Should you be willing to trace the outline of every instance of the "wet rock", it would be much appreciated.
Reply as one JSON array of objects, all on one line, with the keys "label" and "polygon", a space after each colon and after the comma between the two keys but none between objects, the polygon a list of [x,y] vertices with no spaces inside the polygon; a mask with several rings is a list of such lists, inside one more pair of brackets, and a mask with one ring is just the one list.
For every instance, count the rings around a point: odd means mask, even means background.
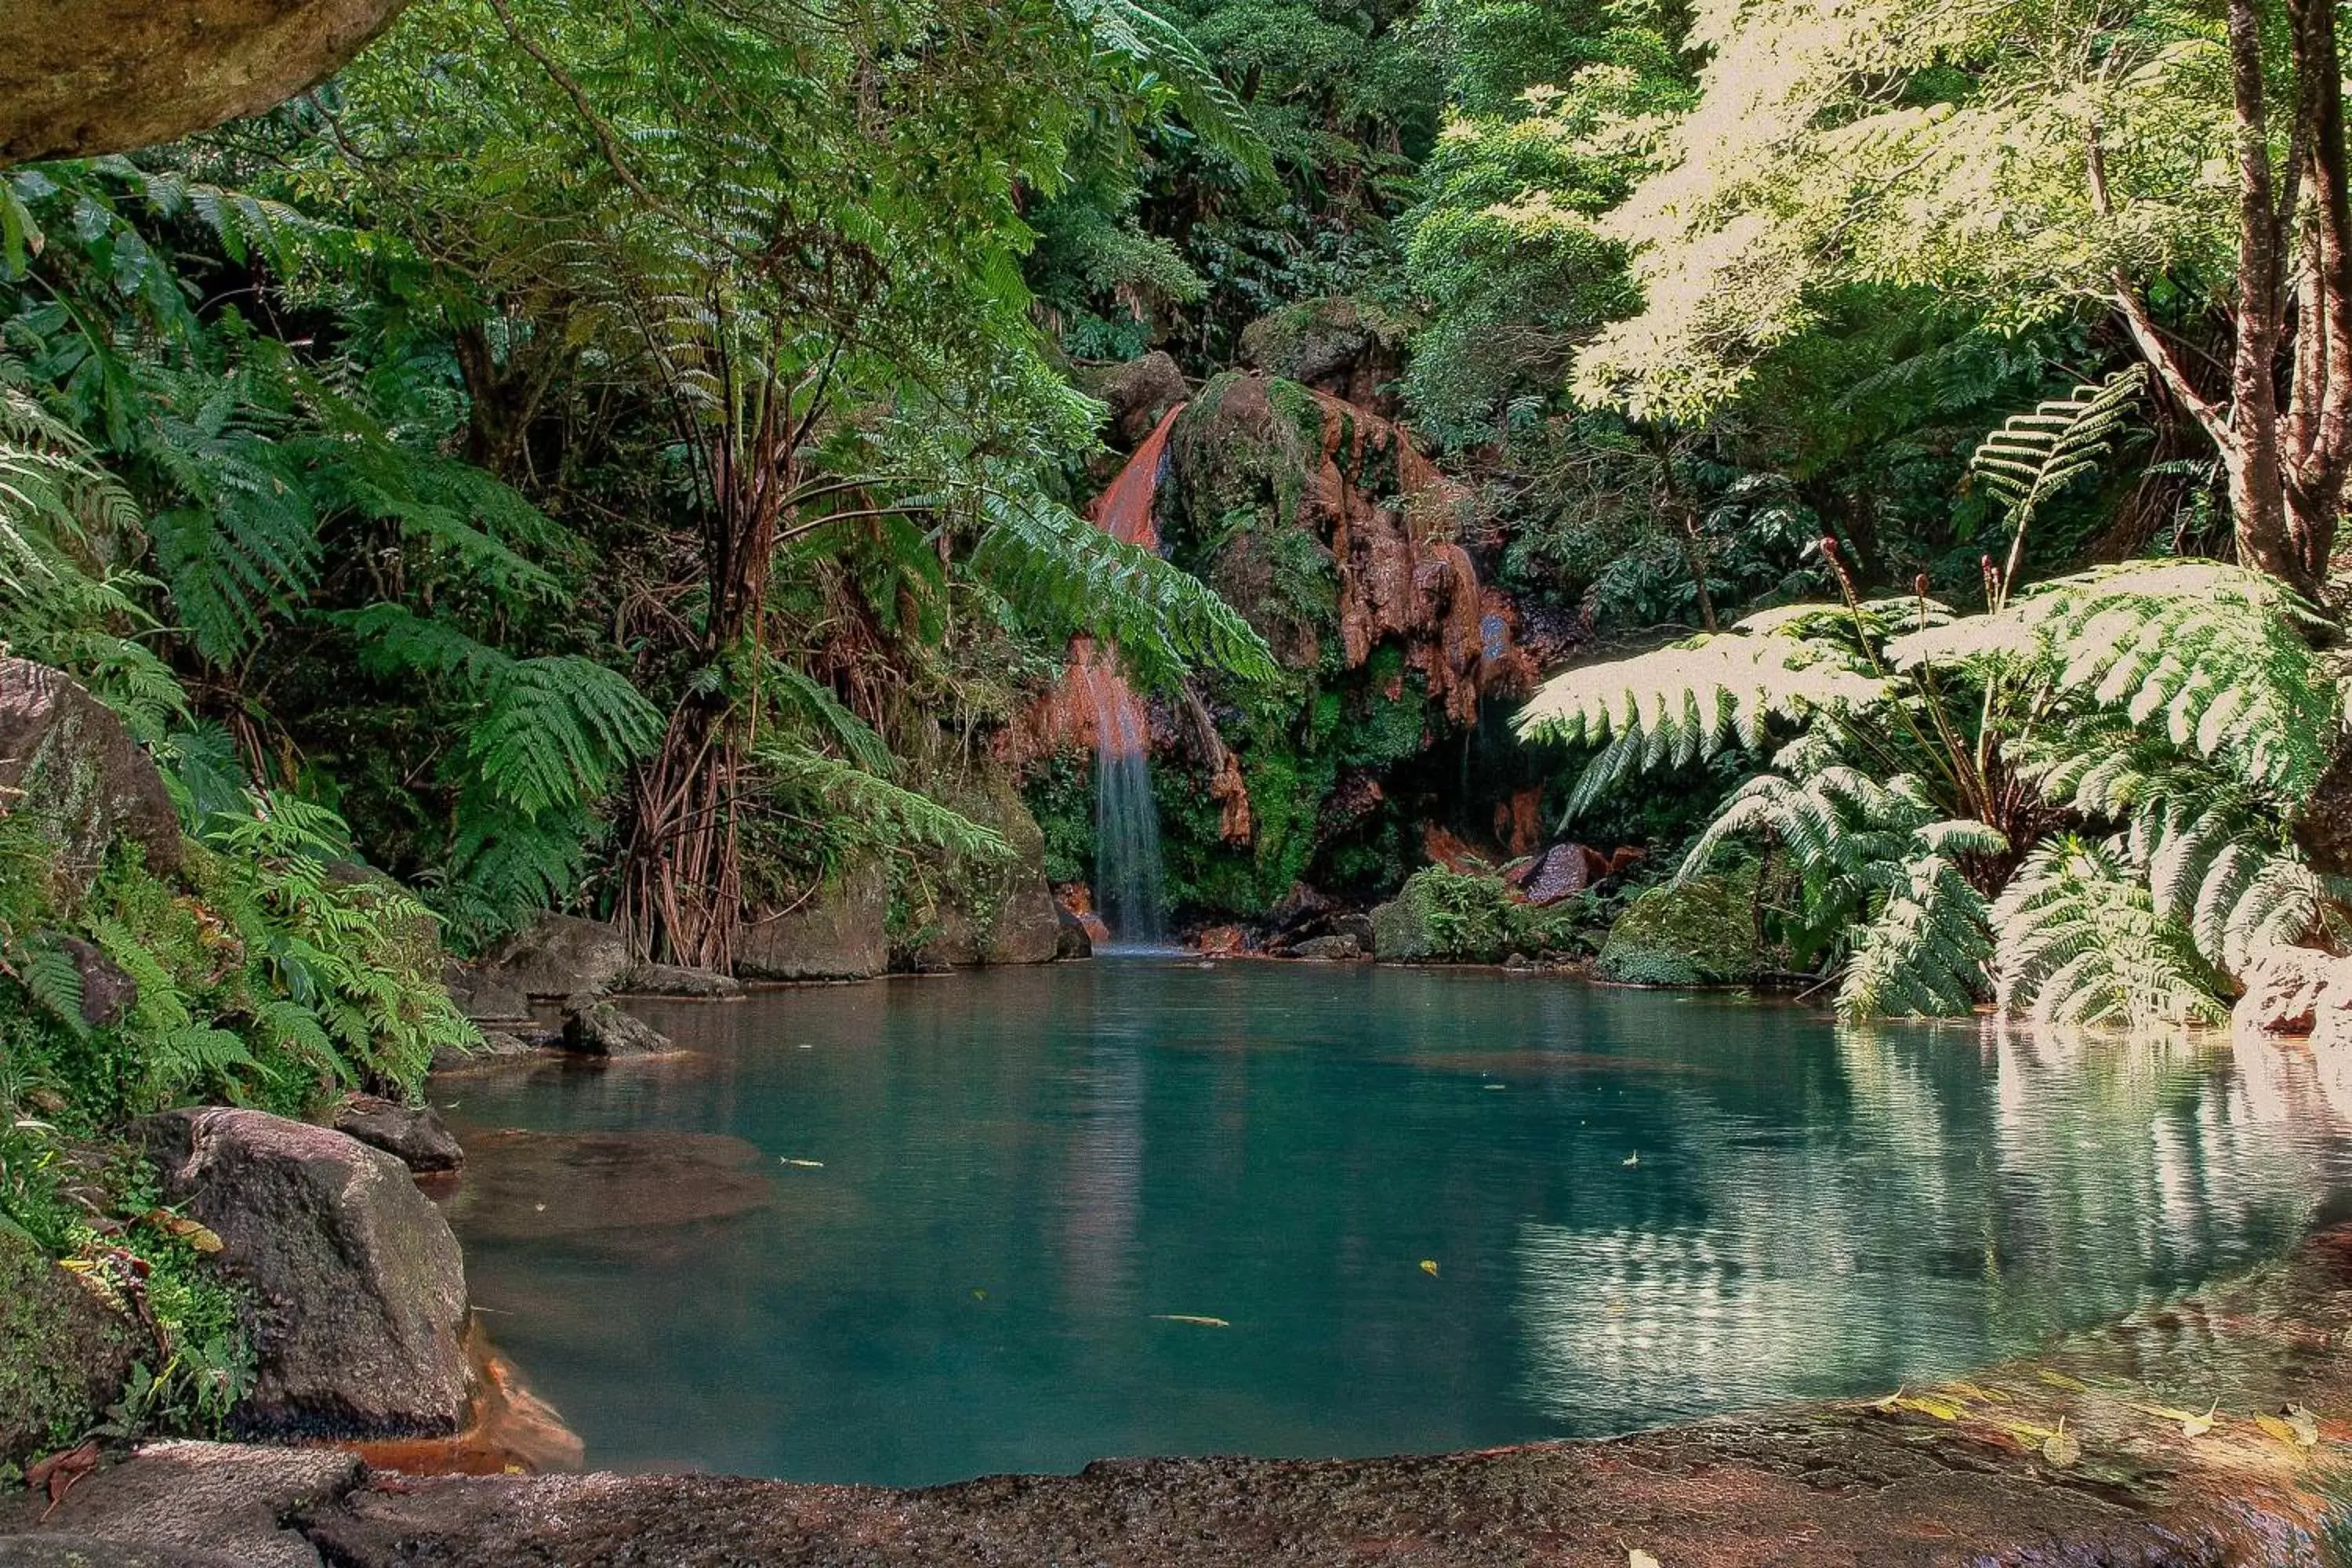
[{"label": "wet rock", "polygon": [[1118,450],[1131,450],[1142,442],[1170,409],[1184,400],[1189,391],[1178,363],[1165,352],[1156,351],[1113,368],[1083,374],[1079,378],[1081,389],[1109,405],[1111,421],[1108,441]]},{"label": "wet rock", "polygon": [[774,1197],[767,1157],[744,1140],[718,1134],[645,1132],[551,1133],[503,1130],[468,1136],[468,1172],[447,1205],[452,1223],[467,1239],[521,1240],[617,1232],[663,1232],[686,1225],[728,1217],[767,1205]]},{"label": "wet rock", "polygon": [[1706,876],[1653,888],[1635,899],[1612,927],[1596,962],[1596,973],[1602,978],[1624,984],[1667,986],[1739,984],[1754,979],[1764,967],[1755,926],[1756,874],[1751,870]]},{"label": "wet rock", "polygon": [[405,0],[12,0],[0,10],[0,163],[126,151],[169,142],[229,120],[265,111],[330,75],[355,55],[402,7]]},{"label": "wet rock", "polygon": [[2332,989],[2338,967],[2347,967],[2345,960],[2311,949],[2281,945],[2254,954],[2239,978],[2244,989],[2232,1012],[2234,1026],[2267,1033],[2303,1035],[2315,1032],[2323,996]]},{"label": "wet rock", "polygon": [[1057,905],[1057,936],[1055,960],[1067,961],[1088,959],[1093,956],[1093,940],[1085,921],[1067,909]]},{"label": "wet rock", "polygon": [[1011,858],[992,864],[941,857],[935,860],[937,885],[944,890],[932,921],[937,931],[914,956],[913,968],[1052,963],[1061,948],[1060,910],[1045,869],[1045,837],[1010,773],[991,770],[979,778],[942,788],[943,801],[971,819],[999,833],[1012,851]]},{"label": "wet rock", "polygon": [[1393,416],[1399,405],[1392,387],[1402,373],[1406,324],[1360,301],[1339,295],[1296,302],[1249,323],[1240,335],[1240,357],[1244,366],[1316,388],[1372,412]]},{"label": "wet rock", "polygon": [[1583,845],[1571,843],[1556,844],[1530,864],[1517,880],[1531,903],[1540,906],[1551,904],[1586,890],[1611,874],[1609,858]]},{"label": "wet rock", "polygon": [[736,971],[743,978],[784,981],[866,979],[884,973],[888,967],[889,947],[887,927],[890,890],[881,865],[866,862],[838,874],[804,902],[787,911],[747,921],[736,940]]},{"label": "wet rock", "polygon": [[1247,935],[1238,925],[1223,925],[1207,929],[1199,933],[1193,944],[1197,951],[1205,955],[1215,956],[1230,956],[1243,952],[1247,945]]},{"label": "wet rock", "polygon": [[[509,937],[478,967],[478,984],[502,1003],[507,994],[519,992],[527,998],[555,999],[603,993],[620,980],[633,966],[627,941],[615,924],[548,912],[531,926]],[[516,1014],[481,1015],[510,1017]]]},{"label": "wet rock", "polygon": [[468,1304],[458,1247],[446,1224],[396,1158],[337,1131],[245,1110],[207,1108],[152,1116],[138,1130],[160,1170],[164,1197],[216,1232],[224,1245],[215,1261],[253,1292],[249,1323],[258,1360],[255,1388],[233,1414],[233,1424],[248,1434],[278,1436],[359,1436],[455,1431],[466,1414],[469,1378],[462,1341]]},{"label": "wet rock", "polygon": [[560,1034],[533,1028],[526,1031],[483,1030],[479,1046],[470,1048],[446,1047],[436,1052],[432,1064],[432,1072],[440,1073],[537,1058],[549,1050],[561,1048]]},{"label": "wet rock", "polygon": [[139,845],[148,870],[165,876],[180,868],[183,852],[179,822],[159,772],[114,713],[60,671],[22,659],[0,658],[0,795],[12,812],[39,822],[55,847],[47,865],[48,893],[60,909],[72,910],[88,892],[118,837]]},{"label": "wet rock", "polygon": [[731,976],[710,971],[678,965],[642,963],[631,966],[614,988],[621,994],[697,999],[719,999],[741,996],[744,987]]},{"label": "wet rock", "polygon": [[451,962],[444,966],[444,984],[459,1011],[477,1022],[506,1022],[530,1017],[530,997],[504,973],[485,964]]},{"label": "wet rock", "polygon": [[[144,1446],[127,1462],[100,1468],[75,1485],[39,1527],[43,1534],[23,1533],[0,1549],[0,1564],[76,1564],[78,1568],[152,1563],[158,1567],[318,1568],[317,1549],[280,1521],[297,1512],[337,1500],[361,1481],[361,1460],[352,1454],[324,1448],[278,1448],[200,1442],[166,1442]],[[37,1555],[33,1544],[69,1541],[93,1543],[83,1558]]]},{"label": "wet rock", "polygon": [[13,1227],[0,1226],[0,1463],[22,1463],[59,1438],[79,1434],[119,1395],[135,1354],[154,1352],[131,1318],[104,1302],[72,1274],[58,1267],[29,1237]]},{"label": "wet rock", "polygon": [[1333,934],[1307,939],[1294,945],[1291,951],[1297,958],[1314,961],[1337,962],[1358,961],[1367,956],[1365,949],[1357,937],[1351,934]]},{"label": "wet rock", "polygon": [[415,1173],[447,1172],[462,1167],[463,1149],[429,1106],[409,1106],[373,1095],[355,1093],[345,1096],[336,1108],[330,1124],[338,1131],[394,1156]]},{"label": "wet rock", "polygon": [[139,995],[138,983],[94,944],[74,936],[61,938],[59,944],[73,961],[81,984],[80,1015],[86,1023],[95,1027],[110,1026],[120,1022],[136,1006]]},{"label": "wet rock", "polygon": [[609,1001],[593,1000],[566,1007],[562,1035],[562,1048],[577,1054],[607,1058],[620,1058],[669,1054],[677,1048],[667,1037]]}]

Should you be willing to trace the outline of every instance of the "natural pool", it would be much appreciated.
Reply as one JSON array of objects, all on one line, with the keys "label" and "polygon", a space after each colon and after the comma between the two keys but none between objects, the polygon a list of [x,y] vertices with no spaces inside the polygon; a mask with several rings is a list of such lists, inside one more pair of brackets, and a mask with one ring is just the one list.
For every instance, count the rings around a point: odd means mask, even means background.
[{"label": "natural pool", "polygon": [[[589,1464],[909,1484],[1140,1454],[1370,1455],[1610,1433],[1798,1396],[1864,1394],[1952,1375],[2283,1251],[2315,1220],[2352,1211],[2352,1068],[2267,1042],[2053,1043],[1965,1025],[1843,1030],[1807,1009],[1479,972],[1130,959],[766,994],[738,1004],[646,1004],[643,1013],[696,1054],[675,1061],[449,1077],[434,1087],[475,1157],[451,1209],[489,1333],[586,1439]],[[582,1142],[494,1130],[632,1134]]]}]

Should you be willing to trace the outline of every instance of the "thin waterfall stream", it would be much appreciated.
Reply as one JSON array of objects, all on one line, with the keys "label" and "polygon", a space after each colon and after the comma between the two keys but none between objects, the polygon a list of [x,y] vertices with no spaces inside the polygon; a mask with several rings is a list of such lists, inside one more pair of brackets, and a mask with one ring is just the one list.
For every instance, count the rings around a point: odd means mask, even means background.
[{"label": "thin waterfall stream", "polygon": [[[1151,783],[1149,725],[1143,705],[1129,686],[1109,647],[1084,638],[1073,651],[1073,676],[1084,682],[1092,710],[1097,755],[1095,905],[1117,948],[1158,948],[1167,943],[1159,816]],[[1172,428],[1184,405],[1171,407],[1087,511],[1089,519],[1110,536],[1145,550],[1159,548],[1152,510]]]}]

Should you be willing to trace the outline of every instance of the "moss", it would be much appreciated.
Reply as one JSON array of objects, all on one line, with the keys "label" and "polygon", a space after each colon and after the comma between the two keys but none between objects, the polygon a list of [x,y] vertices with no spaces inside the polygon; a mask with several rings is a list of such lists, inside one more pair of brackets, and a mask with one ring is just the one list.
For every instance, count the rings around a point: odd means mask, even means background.
[{"label": "moss", "polygon": [[1633,984],[1694,985],[1743,983],[1754,979],[1763,968],[1755,925],[1757,871],[1751,867],[1650,889],[1633,902],[1611,929],[1596,966],[1602,977]]},{"label": "moss", "polygon": [[1092,881],[1095,847],[1093,761],[1082,749],[1072,747],[1055,753],[1024,784],[1024,796],[1045,837],[1045,872],[1051,882]]},{"label": "moss", "polygon": [[1408,878],[1396,898],[1376,909],[1372,916],[1377,957],[1398,962],[1498,963],[1514,953],[1589,952],[1601,923],[1600,905],[1587,896],[1540,908],[1520,901],[1499,878],[1427,867]]}]

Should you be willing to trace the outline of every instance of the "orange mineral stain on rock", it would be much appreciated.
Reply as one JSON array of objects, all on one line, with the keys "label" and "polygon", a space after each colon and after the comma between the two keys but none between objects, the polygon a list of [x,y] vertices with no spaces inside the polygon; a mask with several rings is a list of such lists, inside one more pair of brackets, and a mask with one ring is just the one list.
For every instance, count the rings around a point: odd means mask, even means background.
[{"label": "orange mineral stain on rock", "polygon": [[541,1474],[578,1470],[583,1462],[584,1446],[554,1408],[525,1387],[512,1363],[496,1352],[478,1327],[467,1338],[475,1386],[468,1423],[463,1430],[447,1436],[347,1442],[332,1445],[358,1454],[371,1468],[422,1475]]}]

